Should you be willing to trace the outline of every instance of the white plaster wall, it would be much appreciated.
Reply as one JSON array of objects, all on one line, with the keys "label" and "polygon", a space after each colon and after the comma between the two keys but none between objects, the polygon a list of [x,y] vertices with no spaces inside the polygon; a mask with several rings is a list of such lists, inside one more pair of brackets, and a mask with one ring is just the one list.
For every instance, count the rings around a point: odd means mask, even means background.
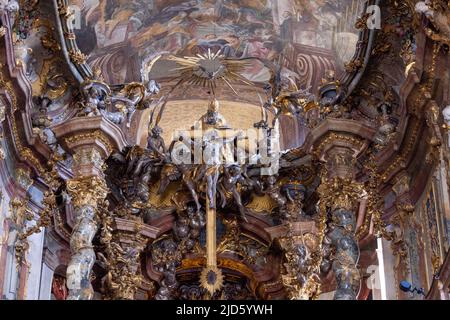
[{"label": "white plaster wall", "polygon": [[27,256],[27,261],[30,267],[26,286],[25,297],[26,300],[35,300],[39,299],[42,262],[42,254],[43,250],[44,238],[45,233],[43,227],[40,233],[34,234],[28,238],[30,246]]},{"label": "white plaster wall", "polygon": [[39,300],[51,300],[51,288],[53,277],[54,271],[50,268],[44,263],[42,264],[40,281],[39,296]]},{"label": "white plaster wall", "polygon": [[7,237],[5,230],[3,230],[3,224],[4,220],[9,218],[10,214],[9,209],[9,205],[10,199],[7,193],[4,189],[1,189],[3,197],[0,210],[0,217],[1,225],[0,223],[1,233],[0,238],[2,239],[2,243],[6,245],[8,249],[6,253],[6,258],[4,280],[4,287],[0,288],[1,292],[1,298],[11,300],[16,299],[17,288],[18,282],[17,280],[18,274],[14,257],[14,253],[13,246],[16,235],[16,231],[11,231]]}]

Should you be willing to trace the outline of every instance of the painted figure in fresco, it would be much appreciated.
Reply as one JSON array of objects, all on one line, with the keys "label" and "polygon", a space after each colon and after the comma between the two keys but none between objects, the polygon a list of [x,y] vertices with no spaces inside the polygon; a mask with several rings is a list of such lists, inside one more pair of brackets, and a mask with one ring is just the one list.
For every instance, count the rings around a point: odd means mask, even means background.
[{"label": "painted figure in fresco", "polygon": [[190,44],[187,47],[187,53],[193,54],[198,53],[207,53],[209,49],[212,52],[220,52],[220,54],[227,58],[238,58],[242,57],[243,53],[239,50],[241,45],[241,41],[238,35],[230,34],[218,37],[213,34],[210,35],[206,35],[204,39],[196,40],[198,39],[191,40]]},{"label": "painted figure in fresco", "polygon": [[[86,29],[90,28],[95,31],[96,43],[93,47],[106,49],[111,46],[111,58],[105,59],[93,49],[93,61],[104,67],[122,59],[123,53],[114,46],[125,44],[130,51],[125,54],[136,55],[143,60],[145,55],[166,52],[173,54],[190,56],[206,52],[210,49],[214,52],[218,51],[227,58],[237,58],[258,57],[274,61],[289,45],[302,44],[327,48],[331,50],[332,30],[351,1],[319,0],[310,1],[302,0],[248,0],[244,1],[232,0],[215,1],[211,0],[181,0],[159,1],[138,0],[132,1],[106,0],[99,3],[94,1],[81,4],[87,20]],[[249,71],[249,78],[256,81],[267,81],[267,74],[259,64],[254,65],[255,70]],[[124,74],[131,75],[136,71],[128,69],[132,66],[124,64],[114,75],[108,75],[109,79],[116,78],[117,82],[124,82]],[[291,65],[295,65],[295,61],[289,61]]]}]

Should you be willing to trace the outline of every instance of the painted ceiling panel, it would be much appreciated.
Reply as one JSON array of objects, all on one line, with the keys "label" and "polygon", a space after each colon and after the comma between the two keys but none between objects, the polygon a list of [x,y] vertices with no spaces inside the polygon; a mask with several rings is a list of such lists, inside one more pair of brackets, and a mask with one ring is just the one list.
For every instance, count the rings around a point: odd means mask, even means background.
[{"label": "painted ceiling panel", "polygon": [[[187,56],[219,51],[228,58],[239,58],[256,57],[271,60],[288,59],[290,67],[283,72],[299,84],[307,85],[301,78],[305,76],[304,56],[293,56],[288,53],[309,50],[315,52],[306,55],[309,65],[315,65],[315,61],[326,58],[328,68],[334,68],[342,72],[344,63],[350,60],[354,54],[358,38],[357,31],[354,27],[355,20],[362,8],[362,0],[307,0],[222,0],[218,1],[202,0],[133,0],[72,0],[71,4],[80,14],[80,19],[76,21],[77,44],[84,53],[89,54],[89,65],[108,71],[108,79],[113,83],[141,80],[141,64],[149,57],[164,53]],[[254,81],[267,81],[268,73],[261,65],[255,64],[246,77]],[[152,74],[154,78],[170,76],[171,69],[170,65],[159,64]],[[306,73],[316,72],[324,74],[322,68],[316,68]],[[317,79],[317,75],[309,76]]]}]

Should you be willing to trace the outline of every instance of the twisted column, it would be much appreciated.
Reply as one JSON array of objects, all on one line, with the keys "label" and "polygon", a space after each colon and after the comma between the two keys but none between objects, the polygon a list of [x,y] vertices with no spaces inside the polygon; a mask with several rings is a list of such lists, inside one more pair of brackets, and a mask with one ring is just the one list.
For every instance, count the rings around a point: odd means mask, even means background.
[{"label": "twisted column", "polygon": [[[96,259],[96,256],[92,246],[92,241],[98,229],[96,216],[97,210],[97,204],[107,196],[107,187],[100,170],[102,161],[95,149],[84,149],[75,155],[74,172],[78,173],[82,173],[86,168],[90,168],[88,176],[82,174],[67,182],[67,190],[72,199],[75,216],[75,224],[70,241],[70,245],[72,254],[70,262],[67,269],[67,285],[69,289],[68,300],[89,300],[93,298],[93,290],[91,284],[91,271]],[[93,161],[94,157],[98,160]]]},{"label": "twisted column", "polygon": [[75,300],[85,300],[92,299],[94,294],[91,284],[91,271],[96,258],[92,245],[92,241],[98,229],[98,203],[102,203],[107,196],[108,190],[103,174],[104,162],[114,150],[122,150],[126,144],[125,136],[121,129],[109,121],[100,117],[77,117],[56,126],[52,129],[62,147],[73,156],[73,163],[72,168],[73,178],[67,181],[67,191],[71,197],[74,210],[75,223],[70,240],[72,255],[66,272],[69,291],[68,299]]},{"label": "twisted column", "polygon": [[355,300],[359,292],[361,278],[357,265],[360,254],[358,244],[355,235],[356,219],[354,210],[343,208],[337,208],[332,211],[333,223],[332,231],[329,233],[329,237],[332,241],[332,243],[335,248],[335,258],[332,265],[336,278],[337,286],[336,292],[334,298],[336,300]]},{"label": "twisted column", "polygon": [[357,266],[358,264],[360,253],[355,233],[356,229],[356,214],[358,206],[358,201],[364,194],[363,186],[354,180],[354,156],[355,152],[350,148],[344,147],[334,147],[327,152],[327,176],[323,181],[319,191],[321,195],[321,201],[325,201],[326,205],[331,211],[331,219],[330,230],[327,235],[335,251],[332,267],[336,278],[337,286],[334,298],[336,300],[355,300],[359,292],[361,283],[361,277]]}]

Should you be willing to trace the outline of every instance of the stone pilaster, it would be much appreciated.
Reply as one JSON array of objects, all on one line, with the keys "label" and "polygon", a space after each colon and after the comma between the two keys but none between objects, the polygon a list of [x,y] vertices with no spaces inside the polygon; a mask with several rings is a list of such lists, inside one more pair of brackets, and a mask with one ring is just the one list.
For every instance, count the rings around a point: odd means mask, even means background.
[{"label": "stone pilaster", "polygon": [[[395,283],[398,283],[403,280],[410,280],[411,276],[409,260],[409,247],[406,233],[410,225],[410,219],[414,213],[414,207],[411,200],[409,192],[410,190],[410,177],[404,170],[395,177],[392,189],[396,196],[396,213],[392,216],[390,220],[392,231],[391,249],[395,257],[394,271]],[[397,285],[397,299],[409,299],[409,294],[401,291]]]}]

